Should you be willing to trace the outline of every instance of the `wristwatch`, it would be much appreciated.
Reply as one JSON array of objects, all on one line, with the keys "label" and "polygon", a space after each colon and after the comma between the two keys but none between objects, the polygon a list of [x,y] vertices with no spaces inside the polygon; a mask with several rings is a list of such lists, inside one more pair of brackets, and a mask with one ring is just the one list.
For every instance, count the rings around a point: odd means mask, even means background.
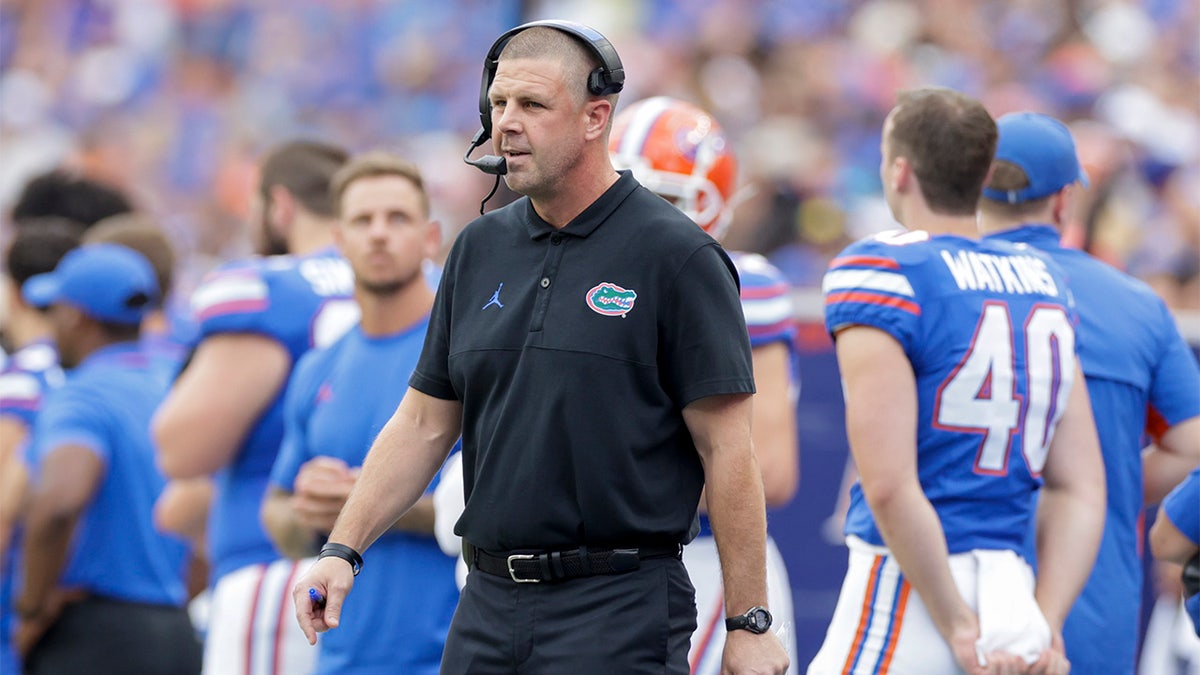
[{"label": "wristwatch", "polygon": [[771,627],[773,620],[771,613],[765,608],[760,606],[756,606],[749,609],[743,614],[726,618],[725,623],[727,631],[745,629],[757,634],[765,633]]}]

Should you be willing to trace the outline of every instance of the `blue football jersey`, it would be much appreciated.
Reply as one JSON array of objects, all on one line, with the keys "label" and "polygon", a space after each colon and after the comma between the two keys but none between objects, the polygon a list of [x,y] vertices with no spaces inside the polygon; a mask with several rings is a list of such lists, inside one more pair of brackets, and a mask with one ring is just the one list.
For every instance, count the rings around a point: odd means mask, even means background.
[{"label": "blue football jersey", "polygon": [[[346,600],[340,628],[322,635],[316,673],[361,673],[371,675],[397,672],[438,674],[442,650],[459,594],[453,575],[457,559],[444,555],[432,535],[388,531],[374,543],[367,554],[367,563]],[[272,484],[291,492],[302,464],[318,456],[338,457],[352,467],[361,466],[371,443],[395,410],[407,389],[407,381],[419,357],[428,324],[427,319],[401,333],[384,337],[368,337],[357,326],[331,347],[306,353],[296,369],[285,400],[286,436],[271,476]],[[404,636],[400,639],[380,640],[379,635]]]},{"label": "blue football jersey", "polygon": [[[235,263],[211,273],[192,295],[192,310],[198,321],[201,340],[214,335],[232,333],[253,333],[275,340],[287,349],[294,363],[311,347],[331,344],[358,320],[359,310],[353,298],[353,272],[346,261],[332,247],[307,256],[276,256]],[[259,521],[259,510],[269,475],[283,437],[282,391],[247,436],[231,464],[215,475],[216,492],[208,524],[209,551],[215,579],[246,565],[267,562],[279,557]]]},{"label": "blue football jersey", "polygon": [[16,418],[27,429],[31,428],[37,411],[46,392],[64,382],[64,374],[60,366],[57,350],[51,341],[40,339],[13,353],[0,373],[0,416]]},{"label": "blue football jersey", "polygon": [[783,342],[793,346],[797,330],[794,307],[790,293],[790,288],[780,271],[772,265],[762,255],[740,252],[729,252],[730,257],[736,267],[740,281],[740,296],[752,347],[757,347],[776,342]]},{"label": "blue football jersey", "polygon": [[188,547],[175,537],[158,532],[152,521],[152,510],[166,483],[155,462],[155,451],[149,433],[151,417],[167,393],[172,376],[169,367],[144,352],[135,342],[109,345],[95,351],[70,372],[67,382],[49,393],[35,423],[30,455],[36,466],[57,449],[72,444],[89,449],[105,468],[95,491],[77,523],[65,569],[58,584],[65,588],[76,588],[117,600],[182,607],[187,599],[184,578]]},{"label": "blue football jersey", "polygon": [[1146,429],[1163,429],[1200,415],[1200,368],[1166,306],[1148,285],[1081,251],[1061,247],[1057,229],[1047,225],[1029,225],[992,235],[988,239],[1028,244],[1048,253],[1065,272],[1079,312],[1080,360],[1084,372],[1106,469],[1107,509],[1103,539],[1093,571],[1063,628],[1068,658],[1080,672],[1134,672],[1142,590],[1142,565],[1140,552],[1143,493],[1142,447]]},{"label": "blue football jersey", "polygon": [[[779,270],[759,254],[729,251],[729,256],[739,275],[740,298],[751,345],[754,349],[775,343],[787,344],[793,365],[788,373],[792,383],[793,394],[798,396],[799,378],[795,342],[798,328],[795,317],[795,309],[788,284]],[[713,536],[707,513],[700,513],[699,518],[700,529],[697,536]]]},{"label": "blue football jersey", "polygon": [[[60,366],[57,350],[50,340],[38,340],[10,354],[0,371],[0,416],[14,420],[28,432],[32,429],[36,415],[46,394],[63,383],[65,376]],[[14,600],[16,568],[20,555],[20,532],[14,534],[4,559],[0,559],[0,673],[18,672],[18,658],[11,640],[11,632],[15,622],[12,607]],[[17,448],[22,460],[28,462],[26,451],[28,444],[28,435],[24,447]]]},{"label": "blue football jersey", "polygon": [[[827,328],[834,336],[840,329],[860,324],[885,331],[901,344],[915,372],[918,399],[917,462],[920,484],[940,518],[951,554],[978,549],[1007,549],[1019,552],[1032,516],[1031,496],[1041,485],[1040,475],[1056,425],[1064,412],[1075,371],[1075,311],[1062,275],[1045,256],[1027,247],[912,231],[885,233],[849,246],[831,263],[823,281]],[[885,545],[858,483],[853,486],[845,531],[875,545]]]}]

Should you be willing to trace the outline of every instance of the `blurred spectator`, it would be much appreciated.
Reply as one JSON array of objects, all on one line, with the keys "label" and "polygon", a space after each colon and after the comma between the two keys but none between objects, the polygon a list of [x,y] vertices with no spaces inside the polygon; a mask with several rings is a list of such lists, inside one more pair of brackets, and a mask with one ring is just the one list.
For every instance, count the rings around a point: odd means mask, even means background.
[{"label": "blurred spectator", "polygon": [[283,138],[303,135],[333,138],[353,151],[383,144],[430,165],[430,189],[449,242],[474,212],[485,177],[462,169],[459,154],[475,128],[482,43],[524,19],[557,17],[580,20],[604,30],[622,50],[628,75],[624,102],[659,93],[687,99],[713,110],[745,153],[744,179],[758,191],[738,216],[739,246],[770,255],[797,284],[815,284],[828,258],[848,240],[896,225],[879,205],[878,130],[896,90],[927,84],[947,85],[979,96],[996,116],[1018,109],[1045,111],[1099,138],[1102,174],[1071,240],[1150,280],[1176,308],[1200,305],[1197,278],[1200,214],[1200,48],[1194,38],[1200,5],[1186,0],[815,0],[798,4],[768,0],[621,0],[601,5],[571,0],[447,0],[436,4],[377,0],[171,0],[12,0],[0,8],[0,143],[6,144],[6,165],[0,172],[0,211],[31,175],[58,165],[124,190],[161,222],[180,252],[180,285],[185,293],[214,264],[247,253],[247,193],[254,183],[252,158]]},{"label": "blurred spectator", "polygon": [[159,294],[152,267],[142,255],[122,246],[104,243],[81,246],[66,254],[52,272],[31,277],[22,287],[23,298],[33,305],[47,307],[62,365],[72,373],[64,384],[48,394],[34,422],[30,454],[33,479],[24,527],[20,590],[12,607],[20,620],[14,640],[25,657],[25,671],[31,675],[69,672],[120,673],[145,672],[186,675],[200,672],[201,649],[184,608],[183,568],[187,548],[180,542],[153,530],[150,509],[167,480],[157,471],[149,428],[151,415],[170,387],[170,372],[156,365],[137,343],[145,310]]},{"label": "blurred spectator", "polygon": [[11,218],[17,222],[38,218],[56,217],[74,221],[86,227],[90,227],[104,218],[132,211],[132,206],[124,194],[109,185],[60,170],[56,170],[34,177],[25,185],[12,208]]},{"label": "blurred spectator", "polygon": [[46,393],[64,381],[53,336],[53,327],[47,312],[24,301],[20,290],[25,281],[37,275],[53,271],[62,257],[80,243],[83,227],[71,221],[51,218],[24,221],[4,251],[5,274],[0,279],[8,310],[0,327],[0,341],[13,351],[9,362],[0,368],[0,673],[20,671],[17,653],[12,641],[14,618],[12,608],[16,566],[19,559],[20,525],[29,479],[28,439],[35,418]]}]

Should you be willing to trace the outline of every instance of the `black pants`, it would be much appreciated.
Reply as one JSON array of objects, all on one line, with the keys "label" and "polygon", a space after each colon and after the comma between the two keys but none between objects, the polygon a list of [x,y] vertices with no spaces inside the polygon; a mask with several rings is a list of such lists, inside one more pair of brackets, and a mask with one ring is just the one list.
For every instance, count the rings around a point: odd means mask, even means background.
[{"label": "black pants", "polygon": [[26,675],[196,675],[201,671],[202,648],[184,608],[133,603],[93,596],[67,606],[60,617],[30,652],[25,664]]},{"label": "black pants", "polygon": [[640,569],[625,574],[588,577],[552,583],[520,584],[473,569],[469,575],[447,637],[441,670],[442,675],[545,674],[563,675],[661,673],[688,674],[687,652],[696,623],[694,589],[681,560],[671,558],[643,560]]}]

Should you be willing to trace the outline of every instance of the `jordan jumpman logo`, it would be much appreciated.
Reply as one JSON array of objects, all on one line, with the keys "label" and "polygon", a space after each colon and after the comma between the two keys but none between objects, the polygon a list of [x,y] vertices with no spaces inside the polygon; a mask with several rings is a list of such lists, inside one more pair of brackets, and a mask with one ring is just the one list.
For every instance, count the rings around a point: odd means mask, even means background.
[{"label": "jordan jumpman logo", "polygon": [[487,304],[484,305],[481,309],[486,309],[493,304],[501,308],[505,306],[500,302],[499,295],[501,290],[503,286],[503,282],[501,282],[496,290]]}]

